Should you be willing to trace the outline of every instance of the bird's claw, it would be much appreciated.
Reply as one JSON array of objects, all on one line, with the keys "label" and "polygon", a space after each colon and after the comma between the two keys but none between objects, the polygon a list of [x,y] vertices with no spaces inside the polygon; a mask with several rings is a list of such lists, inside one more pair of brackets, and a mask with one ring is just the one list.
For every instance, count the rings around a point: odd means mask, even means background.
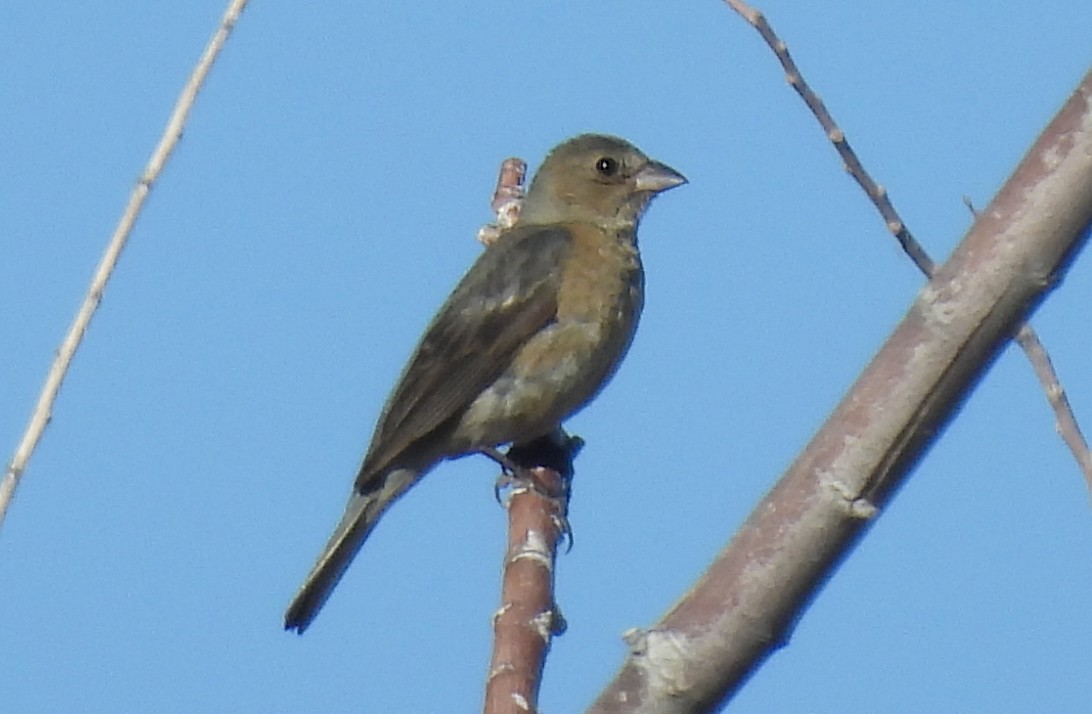
[{"label": "bird's claw", "polygon": [[565,541],[566,545],[565,551],[567,555],[572,550],[574,543],[574,536],[572,527],[570,522],[566,515],[560,513],[553,518],[558,529],[559,537]]},{"label": "bird's claw", "polygon": [[502,497],[502,492],[510,488],[514,489],[516,479],[513,473],[503,466],[500,474],[497,478],[494,484],[493,490],[495,499],[498,504],[503,507],[506,505],[505,501]]},{"label": "bird's claw", "polygon": [[554,505],[552,518],[560,536],[566,543],[566,552],[571,551],[574,542],[573,531],[567,515],[569,492],[568,483],[562,478],[559,484],[553,480],[547,481],[540,477],[545,469],[520,467],[510,462],[502,465],[502,471],[494,485],[494,496],[500,506],[507,507],[514,495],[531,491],[548,500]]}]

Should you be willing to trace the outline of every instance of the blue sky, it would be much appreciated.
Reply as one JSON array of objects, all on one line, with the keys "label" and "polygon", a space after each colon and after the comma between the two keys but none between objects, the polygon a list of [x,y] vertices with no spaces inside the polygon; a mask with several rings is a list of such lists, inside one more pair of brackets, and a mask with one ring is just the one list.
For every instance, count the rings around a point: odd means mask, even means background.
[{"label": "blue sky", "polygon": [[[547,663],[543,711],[581,711],[622,661],[624,629],[653,623],[697,575],[806,442],[903,314],[922,282],[850,179],[757,35],[721,3],[610,0],[594,3],[327,3],[304,12],[294,3],[253,2],[210,78],[175,158],[154,190],[0,536],[5,712],[430,712],[480,709],[503,546],[504,515],[491,498],[495,468],[479,457],[443,465],[387,516],[314,626],[302,639],[280,631],[282,611],[333,526],[382,402],[426,321],[474,257],[499,161],[515,153],[535,165],[558,140],[588,130],[620,134],[686,174],[691,184],[659,199],[641,228],[649,288],[644,319],[626,364],[600,399],[568,424],[589,443],[579,459],[572,518],[577,546],[559,561],[559,600],[570,626]],[[1089,497],[1024,357],[1008,349],[866,539],[821,592],[786,646],[751,680],[731,708],[736,712],[1088,711],[1092,526]],[[6,259],[0,290],[0,445],[10,454],[105,242],[224,3],[6,3],[0,10],[0,186],[0,239]],[[934,3],[768,2],[761,6],[922,243],[941,261],[969,225],[964,194],[983,207],[1089,66],[1092,5],[1086,1]],[[1034,318],[1087,430],[1092,431],[1091,261],[1083,255]]]}]

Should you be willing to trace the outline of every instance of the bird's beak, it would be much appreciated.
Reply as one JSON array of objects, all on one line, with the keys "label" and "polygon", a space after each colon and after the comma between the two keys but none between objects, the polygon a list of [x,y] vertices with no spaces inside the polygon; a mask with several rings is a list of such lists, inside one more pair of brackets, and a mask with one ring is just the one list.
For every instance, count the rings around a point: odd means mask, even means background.
[{"label": "bird's beak", "polygon": [[635,174],[635,189],[640,192],[658,193],[687,183],[687,179],[682,174],[665,164],[655,161],[650,161]]}]

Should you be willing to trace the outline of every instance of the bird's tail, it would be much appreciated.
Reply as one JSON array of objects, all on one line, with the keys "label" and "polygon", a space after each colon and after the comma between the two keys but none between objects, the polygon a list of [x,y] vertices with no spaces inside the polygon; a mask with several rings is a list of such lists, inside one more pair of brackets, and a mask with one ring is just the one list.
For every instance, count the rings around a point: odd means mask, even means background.
[{"label": "bird's tail", "polygon": [[423,469],[396,469],[375,480],[375,485],[362,492],[354,487],[341,520],[285,614],[285,629],[303,633],[317,615],[381,516],[392,503],[423,476]]}]

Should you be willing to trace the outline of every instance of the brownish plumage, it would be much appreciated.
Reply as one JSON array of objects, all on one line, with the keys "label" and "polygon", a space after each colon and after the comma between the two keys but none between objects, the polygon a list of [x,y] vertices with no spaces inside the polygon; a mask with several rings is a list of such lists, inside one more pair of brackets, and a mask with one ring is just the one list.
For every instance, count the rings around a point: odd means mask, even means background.
[{"label": "brownish plumage", "polygon": [[358,474],[344,516],[286,614],[285,627],[302,633],[319,611],[384,510],[440,461],[508,443],[522,443],[546,434],[593,398],[612,376],[632,340],[643,301],[643,272],[637,247],[636,226],[653,195],[686,182],[679,172],[652,160],[624,140],[604,135],[582,135],[559,145],[547,157],[531,184],[517,223],[479,257],[438,312],[411,357],[383,411]]}]

